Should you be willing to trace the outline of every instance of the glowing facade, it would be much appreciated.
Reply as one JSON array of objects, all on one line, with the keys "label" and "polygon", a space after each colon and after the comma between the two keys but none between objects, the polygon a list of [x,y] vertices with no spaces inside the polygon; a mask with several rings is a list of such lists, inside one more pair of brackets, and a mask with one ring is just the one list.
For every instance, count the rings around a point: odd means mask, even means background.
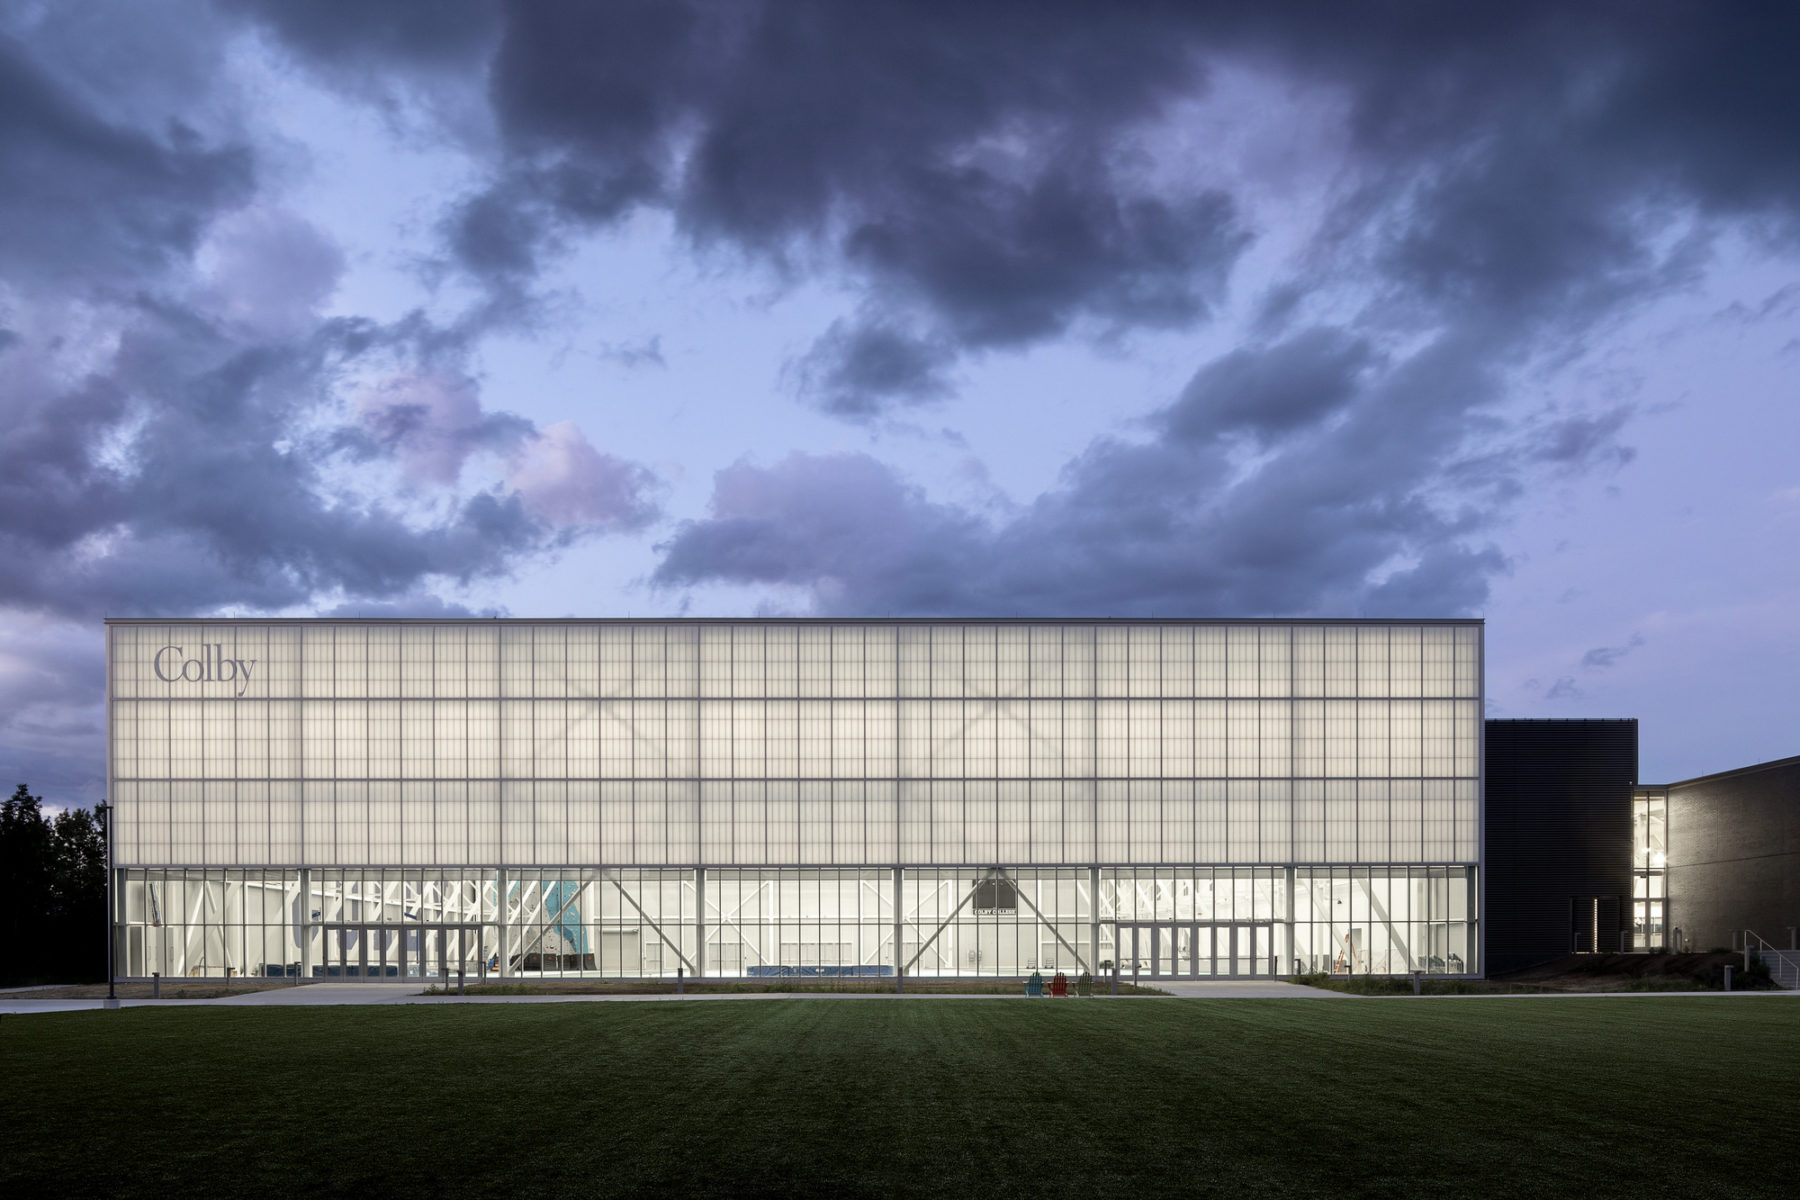
[{"label": "glowing facade", "polygon": [[1020,621],[127,621],[108,623],[109,795],[113,802],[118,974],[430,978],[452,973],[743,976],[786,974],[1022,975],[1035,969],[1196,976],[1479,971],[1482,649],[1480,622]]}]

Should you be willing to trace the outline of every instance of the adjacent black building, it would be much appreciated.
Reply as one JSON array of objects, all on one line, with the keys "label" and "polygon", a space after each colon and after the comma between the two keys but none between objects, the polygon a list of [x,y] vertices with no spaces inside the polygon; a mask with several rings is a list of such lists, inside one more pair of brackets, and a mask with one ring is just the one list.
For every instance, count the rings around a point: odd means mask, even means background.
[{"label": "adjacent black building", "polygon": [[1488,720],[1485,727],[1486,799],[1485,803],[1487,972],[1502,973],[1573,952],[1628,950],[1626,920],[1632,884],[1630,848],[1638,757],[1638,732],[1636,719],[1597,720]]}]

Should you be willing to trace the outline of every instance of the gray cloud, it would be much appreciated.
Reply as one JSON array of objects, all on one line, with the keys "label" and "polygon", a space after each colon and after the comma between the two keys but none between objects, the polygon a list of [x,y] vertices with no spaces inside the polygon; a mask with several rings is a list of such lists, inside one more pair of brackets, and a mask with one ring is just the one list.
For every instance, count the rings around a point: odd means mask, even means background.
[{"label": "gray cloud", "polygon": [[1634,414],[1631,406],[1616,406],[1603,412],[1562,417],[1549,422],[1537,433],[1537,454],[1541,459],[1566,469],[1591,470],[1599,466],[1622,466],[1636,457],[1633,449],[1618,442],[1619,435]]},{"label": "gray cloud", "polygon": [[265,206],[251,205],[215,220],[197,256],[206,263],[208,278],[199,302],[242,336],[254,339],[277,339],[304,335],[316,324],[318,310],[334,295],[345,267],[344,253],[325,233],[292,214]]},{"label": "gray cloud", "polygon": [[500,5],[489,0],[436,0],[428,5],[404,3],[368,3],[357,0],[315,0],[299,6],[276,0],[219,0],[223,8],[242,10],[269,24],[286,44],[310,64],[335,70],[354,64],[368,70],[391,70],[397,66],[408,71],[463,70],[479,64],[491,55],[494,36],[498,31]]},{"label": "gray cloud", "polygon": [[970,516],[931,502],[873,458],[856,454],[818,456],[797,453],[768,469],[741,463],[716,473],[711,519],[685,523],[666,550],[653,579],[659,585],[674,586],[719,580],[792,586],[810,591],[820,608],[836,611],[893,612],[949,611],[965,598],[954,576],[971,570],[993,534]]},{"label": "gray cloud", "polygon": [[1747,327],[1771,319],[1781,320],[1791,318],[1800,308],[1800,283],[1791,283],[1779,287],[1754,306],[1747,305],[1740,301],[1734,301],[1715,314],[1713,320]]},{"label": "gray cloud", "polygon": [[[1204,83],[1196,44],[1169,36],[1161,18],[1123,22],[1052,7],[804,4],[623,3],[520,5],[507,10],[492,61],[489,95],[505,144],[490,184],[458,202],[446,227],[452,258],[494,287],[516,294],[570,231],[608,223],[643,204],[666,208],[699,244],[728,243],[780,265],[818,250],[860,275],[879,308],[921,326],[947,357],[963,347],[1021,345],[1090,321],[1098,331],[1188,324],[1208,314],[1245,239],[1232,200],[1220,191],[1162,194],[1141,182],[1134,130]],[[882,402],[913,403],[919,392],[903,388],[825,407],[859,417]],[[317,35],[296,40],[311,61],[336,61]],[[341,50],[344,61],[371,53],[363,43]]]},{"label": "gray cloud", "polygon": [[[1638,21],[1548,4],[1419,16],[1299,5],[1150,7],[1102,17],[1084,6],[626,4],[462,5],[439,20],[375,3],[341,14],[244,4],[295,56],[336,81],[380,63],[409,78],[453,79],[482,63],[502,145],[488,186],[460,202],[445,229],[466,268],[517,296],[562,239],[646,205],[665,208],[698,244],[725,243],[792,270],[816,250],[866,283],[861,316],[835,324],[793,368],[798,387],[817,406],[857,419],[944,396],[957,356],[1091,328],[1185,327],[1206,319],[1249,232],[1229,185],[1143,171],[1146,140],[1177,104],[1206,95],[1210,62],[1233,60],[1340,96],[1353,182],[1316,250],[1317,278],[1277,281],[1269,338],[1203,365],[1143,443],[1102,439],[1068,467],[1060,485],[987,534],[990,569],[1048,597],[1074,565],[1149,596],[1198,593],[1289,611],[1337,597],[1348,603],[1477,603],[1499,559],[1479,540],[1535,468],[1587,471],[1620,464],[1629,409],[1540,414],[1485,454],[1469,448],[1470,430],[1501,428],[1494,380],[1510,364],[1689,277],[1705,253],[1709,219],[1755,215],[1783,236],[1800,183],[1778,116],[1795,85],[1768,48],[1791,15],[1749,8],[1722,19],[1659,6]],[[506,570],[502,545],[541,547],[564,535],[546,514],[591,514],[622,529],[642,526],[646,481],[621,465],[604,486],[574,488],[575,462],[606,464],[571,443],[530,497],[501,492],[470,498],[428,530],[391,513],[290,502],[321,488],[309,452],[395,458],[425,482],[454,480],[468,454],[534,435],[491,413],[450,428],[423,405],[382,406],[326,447],[285,436],[328,354],[315,344],[218,353],[198,377],[167,370],[202,402],[241,386],[272,400],[255,439],[293,447],[255,472],[289,500],[263,518],[317,509],[291,537],[243,537],[227,522],[162,516],[120,466],[43,457],[90,499],[163,521],[155,536],[196,539],[212,570],[240,569],[264,596],[329,585],[404,590],[415,572],[463,578]],[[146,138],[91,118],[30,64],[13,71],[26,140],[56,135],[97,160],[138,163],[169,254],[185,253],[249,168],[228,153]],[[761,529],[758,565],[701,554],[711,523],[696,522],[675,539],[661,578],[887,579],[842,543],[809,566],[792,538]],[[827,479],[940,537],[988,527],[868,482],[788,463],[779,493],[806,491],[828,509]],[[115,370],[56,393],[92,429],[119,428],[142,411],[143,379]],[[1380,298],[1356,315],[1279,334],[1324,287]],[[91,540],[113,527],[81,520],[79,509],[34,523],[34,536]],[[157,366],[175,340],[165,332],[140,339],[132,372]],[[1263,460],[1249,467],[1212,441],[1252,434]],[[159,419],[134,434],[136,447],[170,447]],[[248,485],[213,463],[218,487]],[[714,520],[752,520],[725,504]],[[312,548],[312,534],[353,549]]]},{"label": "gray cloud", "polygon": [[[1577,685],[1573,677],[1563,676],[1554,681],[1543,693],[1544,699],[1548,701],[1580,699],[1584,694]],[[1535,685],[1536,681],[1532,681],[1528,686]]]},{"label": "gray cloud", "polygon": [[1640,634],[1633,634],[1624,645],[1618,646],[1595,647],[1586,652],[1580,662],[1583,667],[1589,669],[1604,669],[1611,668],[1621,659],[1644,645],[1646,639]]},{"label": "gray cloud", "polygon": [[515,291],[539,270],[541,253],[547,249],[555,228],[529,186],[516,184],[486,191],[461,199],[446,220],[445,231],[452,255],[463,267],[506,291]]},{"label": "gray cloud", "polygon": [[[411,593],[430,581],[460,582],[506,574],[519,562],[597,530],[637,528],[653,514],[654,477],[638,466],[599,455],[573,427],[541,431],[517,416],[482,411],[476,390],[455,367],[473,333],[411,318],[389,325],[319,314],[344,264],[340,250],[318,230],[264,203],[244,204],[255,173],[247,149],[204,150],[188,132],[156,138],[102,115],[83,90],[57,76],[60,49],[35,59],[27,42],[0,39],[0,165],[13,182],[0,198],[0,317],[10,333],[0,350],[7,383],[0,400],[9,435],[0,443],[0,549],[10,566],[0,579],[0,608],[65,614],[205,612],[224,606],[279,609],[334,595],[375,599]],[[336,468],[351,460],[395,464],[415,485],[439,491],[424,508],[348,488]],[[463,496],[451,490],[465,459],[479,450],[497,456],[512,482]],[[337,417],[341,392],[372,374],[406,382],[369,393],[351,425]]]},{"label": "gray cloud", "polygon": [[[1352,188],[1328,223],[1338,269],[1386,295],[1387,323],[1430,329],[1477,318],[1552,337],[1578,337],[1597,316],[1694,278],[1717,218],[1758,218],[1765,235],[1792,236],[1800,161],[1788,129],[1800,92],[1782,51],[1800,35],[1800,15],[1788,6],[1745,5],[1720,13],[1673,5],[1523,3],[1436,11],[1304,3],[1093,6],[1073,4],[689,3],[467,5],[442,30],[417,28],[403,6],[359,5],[354,22],[262,10],[312,62],[388,61],[405,72],[492,55],[488,97],[505,141],[491,186],[464,200],[451,227],[453,253],[475,274],[517,290],[566,231],[609,222],[643,204],[666,208],[698,243],[724,242],[787,266],[820,249],[863,277],[869,305],[924,328],[943,354],[1033,342],[1087,321],[1098,329],[1189,325],[1207,317],[1249,232],[1228,185],[1147,185],[1140,167],[1150,133],[1181,103],[1207,95],[1210,63],[1231,61],[1332,96],[1348,130]],[[922,394],[905,386],[810,397],[853,418]],[[1293,313],[1308,284],[1280,287],[1272,321]]]},{"label": "gray cloud", "polygon": [[[262,194],[262,153],[237,121],[217,67],[229,33],[211,10],[188,4],[117,11],[75,3],[0,14],[0,369],[0,558],[0,610],[9,633],[0,648],[0,764],[17,777],[93,800],[101,768],[97,616],[275,610],[336,601],[434,610],[433,589],[499,576],[590,533],[638,528],[654,514],[655,479],[643,467],[598,453],[574,427],[541,429],[514,415],[484,411],[462,364],[490,314],[439,325],[416,314],[390,324],[324,314],[346,260],[332,239]],[[370,12],[350,23],[365,31],[389,21],[387,41],[359,43],[374,63],[442,30],[444,10],[400,21]],[[382,377],[457,381],[441,405],[389,391],[344,420],[344,401]],[[454,486],[464,460],[478,452],[495,458],[502,482],[469,493]],[[282,5],[284,33],[313,28],[330,54],[329,26]],[[411,487],[370,486],[369,472],[397,472]]]},{"label": "gray cloud", "polygon": [[[0,448],[0,542],[14,566],[0,586],[0,604],[74,614],[196,612],[228,604],[280,609],[336,592],[375,599],[405,593],[431,578],[459,583],[509,572],[519,560],[566,543],[588,520],[537,511],[534,498],[515,490],[481,491],[454,501],[443,515],[424,522],[385,502],[337,496],[324,471],[345,439],[307,434],[314,392],[346,367],[345,328],[329,322],[306,343],[241,346],[219,341],[215,330],[182,328],[179,315],[144,314],[129,327],[115,361],[74,389],[14,397],[7,407],[15,431]],[[434,470],[468,452],[468,429],[445,433],[447,448],[425,443],[423,423],[394,428],[392,407],[380,409],[375,427],[402,464],[417,461],[423,483],[453,482]],[[501,417],[506,444],[522,445],[539,437],[525,421]],[[624,496],[649,485],[648,475],[627,474]],[[472,430],[489,429],[496,419],[475,409]]]},{"label": "gray cloud", "polygon": [[863,418],[877,415],[896,404],[915,406],[946,398],[952,390],[945,373],[954,357],[953,349],[940,340],[920,337],[882,322],[848,324],[839,320],[790,368],[798,394],[820,408],[844,417]]},{"label": "gray cloud", "polygon": [[1057,486],[999,522],[931,500],[867,456],[795,456],[767,468],[742,463],[718,474],[709,518],[681,525],[653,579],[668,589],[716,582],[780,585],[801,590],[826,612],[1175,614],[1418,614],[1474,611],[1504,560],[1486,539],[1503,511],[1490,505],[1491,478],[1467,486],[1454,480],[1464,421],[1444,395],[1472,406],[1492,399],[1493,389],[1459,344],[1428,346],[1357,385],[1359,395],[1338,428],[1295,433],[1247,475],[1220,439],[1098,440],[1065,468]]},{"label": "gray cloud", "polygon": [[420,592],[375,602],[363,601],[347,602],[318,611],[321,618],[430,619],[494,618],[508,616],[506,610],[497,608],[473,609],[460,603],[448,602],[435,595]]},{"label": "gray cloud", "polygon": [[965,346],[1017,345],[1064,333],[1077,318],[1090,317],[1112,327],[1178,327],[1196,322],[1210,311],[1209,297],[1221,291],[1226,269],[1246,240],[1237,227],[1230,199],[1213,191],[1172,203],[1127,193],[1109,179],[1104,161],[1045,164],[1023,182],[965,169],[917,181],[900,212],[871,214],[849,234],[844,244],[851,261],[870,270],[880,293],[908,296]]},{"label": "gray cloud", "polygon": [[128,273],[160,270],[192,252],[210,218],[221,208],[247,199],[253,179],[250,152],[243,146],[202,147],[193,131],[180,128],[160,137],[105,119],[35,60],[23,43],[0,33],[0,176],[7,181],[0,197],[0,276],[15,285],[115,282]]},{"label": "gray cloud", "polygon": [[654,498],[662,484],[647,467],[598,451],[572,421],[552,423],[521,442],[509,461],[506,485],[529,513],[561,530],[603,530],[619,532],[641,530],[660,514]]},{"label": "gray cloud", "polygon": [[1278,345],[1235,351],[1205,366],[1192,378],[1179,399],[1163,416],[1169,436],[1178,440],[1192,440],[1222,433],[1246,431],[1265,436],[1282,435],[1338,410],[1356,394],[1360,375],[1370,363],[1371,351],[1367,343],[1335,328],[1318,327],[1298,332]]},{"label": "gray cloud", "polygon": [[443,371],[399,372],[358,395],[358,428],[343,431],[340,443],[362,457],[392,456],[410,480],[423,484],[452,485],[458,481],[466,461],[481,451],[511,451],[535,433],[530,422],[511,414],[483,412],[477,384],[468,377]]},{"label": "gray cloud", "polygon": [[667,368],[667,363],[662,350],[661,335],[651,335],[642,339],[602,344],[597,351],[599,357],[628,369],[644,367]]},{"label": "gray cloud", "polygon": [[[769,265],[779,277],[846,276],[859,291],[791,372],[808,402],[855,420],[947,397],[958,361],[1059,336],[1196,328],[1214,313],[1258,223],[1233,175],[1235,148],[1196,127],[1158,141],[1229,63],[1274,98],[1300,93],[1340,120],[1343,160],[1320,232],[1291,276],[1270,281],[1253,341],[1197,366],[1186,388],[1127,435],[1097,437],[1042,496],[995,516],[937,501],[873,458],[805,455],[720,472],[709,515],[677,528],[653,577],[665,589],[744,583],[797,590],[825,612],[1429,613],[1474,611],[1504,563],[1493,534],[1538,476],[1613,470],[1628,458],[1629,406],[1509,411],[1505,383],[1522,363],[1569,356],[1640,303],[1693,283],[1722,231],[1790,248],[1800,205],[1800,77],[1788,62],[1800,25],[1793,6],[1522,3],[1418,9],[1305,3],[1161,5],[681,2],[299,6],[238,0],[173,21],[60,6],[1,22],[0,162],[0,372],[0,551],[9,558],[0,605],[79,616],[333,602],[408,604],[440,584],[501,575],[592,530],[641,530],[654,514],[655,479],[568,431],[482,410],[469,384],[468,347],[488,327],[530,319],[535,276],[583,233],[654,207],[694,246]],[[233,19],[252,20],[320,79],[385,109],[441,108],[434,136],[481,157],[482,185],[445,206],[444,253],[488,288],[488,303],[457,322],[325,320],[318,313],[342,263],[330,244],[262,206],[260,160],[221,98],[193,86]],[[444,408],[399,397],[339,417],[341,401],[389,377],[459,379],[470,393]],[[384,499],[343,485],[346,467],[399,474],[411,492]],[[454,489],[473,456],[495,460],[504,482],[467,496]]]},{"label": "gray cloud", "polygon": [[[1056,486],[997,522],[931,500],[873,459],[796,456],[767,468],[741,463],[718,476],[709,518],[685,523],[669,543],[653,582],[670,589],[714,583],[769,584],[800,590],[823,612],[1151,615],[1285,614],[1410,616],[1478,612],[1505,560],[1492,540],[1534,478],[1590,459],[1608,443],[1592,430],[1572,431],[1539,416],[1510,432],[1496,410],[1506,394],[1496,381],[1496,335],[1478,323],[1410,350],[1377,355],[1360,337],[1326,326],[1278,342],[1229,352],[1203,367],[1180,396],[1146,423],[1154,436],[1140,442],[1102,436],[1065,467]],[[1257,457],[1246,464],[1231,433],[1255,432]]]}]

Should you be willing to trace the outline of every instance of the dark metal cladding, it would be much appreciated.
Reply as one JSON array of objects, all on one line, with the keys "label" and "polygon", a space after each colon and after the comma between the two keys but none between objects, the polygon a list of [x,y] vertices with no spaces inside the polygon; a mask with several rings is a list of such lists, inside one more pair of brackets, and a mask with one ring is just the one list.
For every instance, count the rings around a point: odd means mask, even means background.
[{"label": "dark metal cladding", "polygon": [[1485,925],[1488,973],[1503,973],[1578,950],[1598,949],[1617,953],[1630,889],[1631,802],[1637,776],[1638,732],[1636,719],[1611,720],[1490,720],[1486,722],[1485,868],[1487,873]]}]

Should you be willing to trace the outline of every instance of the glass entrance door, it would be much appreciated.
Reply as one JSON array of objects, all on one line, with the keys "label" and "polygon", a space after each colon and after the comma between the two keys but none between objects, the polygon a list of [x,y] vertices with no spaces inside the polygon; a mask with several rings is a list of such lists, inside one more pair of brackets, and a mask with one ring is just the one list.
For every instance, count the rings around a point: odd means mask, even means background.
[{"label": "glass entrance door", "polygon": [[1155,925],[1147,927],[1152,939],[1151,956],[1151,975],[1158,978],[1183,977],[1191,974],[1192,926],[1166,925]]},{"label": "glass entrance door", "polygon": [[1149,954],[1150,931],[1148,927],[1131,925],[1118,927],[1117,941],[1121,974],[1129,977],[1149,972],[1151,965]]},{"label": "glass entrance door", "polygon": [[366,927],[348,926],[338,930],[342,954],[336,974],[342,977],[362,978],[367,972],[369,943]]},{"label": "glass entrance door", "polygon": [[1200,935],[1211,928],[1186,924],[1122,924],[1115,926],[1115,942],[1121,977],[1187,978],[1199,973],[1208,973],[1210,966],[1210,948],[1202,948]]},{"label": "glass entrance door", "polygon": [[1193,975],[1204,978],[1241,978],[1264,977],[1275,974],[1273,925],[1269,923],[1232,923],[1228,924],[1204,924],[1191,927],[1194,960]]},{"label": "glass entrance door", "polygon": [[418,980],[423,977],[426,957],[426,932],[418,926],[403,927],[396,931],[400,949],[399,977],[408,980]]},{"label": "glass entrance door", "polygon": [[1156,978],[1258,978],[1276,975],[1274,926],[1266,921],[1212,924],[1120,924],[1114,927],[1120,975]]},{"label": "glass entrance door", "polygon": [[1195,973],[1194,960],[1195,939],[1193,925],[1175,925],[1164,928],[1163,966],[1165,974],[1174,977],[1189,977]]},{"label": "glass entrance door", "polygon": [[[340,979],[399,979],[407,974],[407,963],[418,964],[418,931],[389,926],[336,924],[323,926],[323,977]],[[407,953],[408,934],[415,949],[411,957]]]},{"label": "glass entrance door", "polygon": [[386,926],[367,926],[363,930],[368,947],[364,976],[379,979],[397,978],[401,973],[402,946],[401,941],[401,930]]},{"label": "glass entrance door", "polygon": [[483,975],[481,927],[471,925],[430,925],[407,927],[402,934],[406,978],[452,982],[456,979],[460,967],[466,980],[475,980]]},{"label": "glass entrance door", "polygon": [[316,977],[335,979],[372,979],[399,982],[454,979],[460,964],[469,978],[482,977],[483,928],[475,925],[390,925],[333,923],[319,926],[321,954],[312,971]]}]

